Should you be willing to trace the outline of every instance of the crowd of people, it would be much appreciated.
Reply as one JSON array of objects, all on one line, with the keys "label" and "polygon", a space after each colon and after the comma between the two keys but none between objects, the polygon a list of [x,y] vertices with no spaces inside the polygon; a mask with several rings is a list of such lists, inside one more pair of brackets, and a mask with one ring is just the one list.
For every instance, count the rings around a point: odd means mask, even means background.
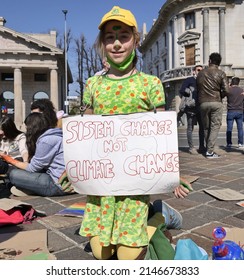
[{"label": "crowd of people", "polygon": [[19,196],[33,194],[43,196],[59,196],[74,193],[74,190],[67,177],[64,160],[62,129],[58,127],[58,121],[57,114],[51,101],[47,99],[41,99],[33,102],[31,106],[31,112],[26,118],[24,122],[26,126],[26,131],[25,133],[18,130],[12,118],[8,117],[2,117],[0,124],[1,143],[0,146],[0,169],[1,174],[7,174],[9,181],[8,185],[12,194]]},{"label": "crowd of people", "polygon": [[[243,148],[243,110],[244,90],[239,85],[240,81],[239,77],[233,77],[229,85],[226,73],[219,68],[222,59],[220,54],[216,52],[209,55],[209,66],[204,68],[200,65],[196,65],[193,69],[193,76],[186,78],[181,87],[179,94],[181,98],[177,120],[179,125],[183,113],[187,115],[187,137],[189,148],[189,153],[194,154],[203,153],[207,159],[216,159],[221,157],[216,151],[216,143],[222,123],[224,105],[223,104],[223,100],[226,96],[227,104],[227,110],[226,121],[227,125],[226,136],[226,148],[228,149],[232,147],[232,133],[234,121],[236,122],[238,134],[238,148]],[[194,146],[192,138],[193,127],[198,124],[199,138],[199,149],[197,150]]]},{"label": "crowd of people", "polygon": [[[165,100],[164,90],[161,82],[158,77],[146,74],[137,70],[137,50],[140,40],[140,35],[134,15],[129,11],[116,6],[103,17],[99,26],[99,33],[97,43],[97,49],[105,66],[103,71],[95,75],[87,80],[84,96],[84,102],[85,114],[125,114],[164,110]],[[80,235],[89,237],[91,248],[96,259],[108,259],[116,252],[118,259],[143,259],[150,239],[160,223],[165,223],[168,229],[172,228],[180,229],[182,225],[182,215],[162,200],[151,202],[149,195],[114,196],[93,196],[92,194],[87,196],[85,213],[80,230]],[[19,142],[15,145],[22,157],[15,158],[10,151],[2,150],[0,154],[1,160],[8,167],[2,171],[8,172],[9,180],[9,185],[13,194],[20,194],[46,196],[59,196],[74,193],[74,189],[68,180],[65,168],[62,138],[62,129],[58,124],[57,112],[50,100],[36,100],[31,106],[31,112],[25,120],[26,130],[24,134],[26,145],[25,150],[27,155],[21,154]],[[185,198],[192,189],[189,182],[181,180],[173,192],[177,198]],[[7,139],[9,143],[23,133],[17,130],[14,139]],[[114,94],[116,88],[120,88],[120,94]],[[98,94],[106,89],[106,95]],[[95,87],[96,95],[92,94]],[[5,126],[1,126],[2,132]],[[10,137],[6,135],[1,138]]]},{"label": "crowd of people", "polygon": [[[83,97],[83,107],[85,114],[126,114],[165,110],[165,98],[164,89],[159,78],[137,70],[137,50],[140,40],[140,35],[134,15],[128,10],[115,6],[103,16],[98,27],[99,31],[96,43],[97,50],[104,65],[104,69],[87,80]],[[19,131],[10,117],[3,117],[0,122],[1,147],[0,172],[9,175],[9,185],[13,194],[21,194],[47,196],[59,196],[71,194],[75,192],[68,179],[65,168],[63,145],[63,132],[54,107],[51,101],[44,99],[32,102],[31,112],[25,120],[26,132]],[[98,196],[92,195],[87,195],[85,214],[79,232],[81,236],[89,237],[92,252],[96,259],[109,259],[116,253],[118,259],[124,260],[140,259],[144,257],[150,239],[160,223],[165,223],[168,228],[180,229],[182,225],[182,218],[180,213],[161,200],[151,203],[149,195],[111,196]],[[204,68],[200,65],[196,65],[193,70],[193,75],[185,80],[180,90],[180,95],[182,99],[181,112],[187,115],[187,137],[190,154],[202,153],[208,158],[218,158],[219,156],[215,151],[215,146],[222,120],[223,105],[222,100],[226,95],[228,102],[227,125],[227,147],[232,145],[231,133],[234,119],[238,127],[238,146],[243,147],[243,132],[242,128],[244,92],[239,86],[239,78],[234,77],[230,87],[225,73],[219,69],[221,58],[220,53],[212,53],[209,57],[209,67]],[[178,198],[185,198],[192,189],[190,184],[181,180],[173,193]],[[195,124],[199,124],[199,148],[195,148],[192,135]],[[179,121],[182,115],[178,115]]]}]

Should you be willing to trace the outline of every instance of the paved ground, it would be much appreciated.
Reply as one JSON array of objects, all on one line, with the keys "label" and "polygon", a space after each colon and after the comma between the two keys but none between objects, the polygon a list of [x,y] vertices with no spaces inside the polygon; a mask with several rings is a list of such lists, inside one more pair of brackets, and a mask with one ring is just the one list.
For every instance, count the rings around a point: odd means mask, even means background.
[{"label": "paved ground", "polygon": [[[161,198],[181,212],[183,217],[183,228],[180,230],[171,230],[175,242],[180,238],[190,238],[210,254],[213,241],[211,234],[215,226],[237,227],[244,228],[244,209],[236,204],[237,201],[223,201],[216,199],[203,191],[207,189],[230,188],[244,194],[244,154],[238,148],[227,151],[220,145],[219,152],[222,155],[220,159],[206,159],[201,155],[190,155],[185,148],[180,148],[180,170],[182,176],[199,176],[198,180],[193,183],[194,191],[185,199],[177,199],[171,195],[161,195]],[[17,198],[32,204],[34,208],[47,212],[47,217],[36,220],[30,224],[22,224],[18,226],[10,226],[0,228],[0,234],[6,232],[40,229],[46,228],[48,231],[48,249],[55,255],[58,260],[84,260],[94,259],[89,249],[88,240],[78,235],[81,219],[76,217],[66,217],[54,215],[60,210],[76,202],[85,201],[85,196],[75,194],[70,196],[47,198],[30,196]],[[0,196],[4,197],[4,191],[0,189]],[[152,196],[152,200],[157,197],[157,196]]]}]

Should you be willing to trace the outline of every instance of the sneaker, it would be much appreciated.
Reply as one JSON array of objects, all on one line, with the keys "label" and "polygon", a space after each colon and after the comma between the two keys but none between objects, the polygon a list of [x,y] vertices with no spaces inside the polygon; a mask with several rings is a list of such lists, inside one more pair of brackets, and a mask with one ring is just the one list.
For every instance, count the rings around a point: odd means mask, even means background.
[{"label": "sneaker", "polygon": [[26,190],[21,190],[17,188],[14,186],[12,186],[10,190],[11,193],[15,196],[20,197],[25,196],[34,195],[33,192]]},{"label": "sneaker", "polygon": [[181,229],[182,225],[183,219],[180,213],[175,209],[169,205],[165,202],[161,200],[155,200],[153,203],[154,211],[157,212],[161,212],[163,216],[165,219],[165,224],[166,224],[168,229]]},{"label": "sneaker", "polygon": [[227,143],[226,148],[228,148],[228,149],[232,147],[232,144],[228,144]]},{"label": "sneaker", "polygon": [[214,152],[210,154],[210,153],[207,152],[206,154],[206,158],[211,159],[221,158],[220,157],[218,154],[214,153]]},{"label": "sneaker", "polygon": [[190,148],[189,151],[190,154],[194,155],[198,155],[198,150],[197,152],[196,148]]},{"label": "sneaker", "polygon": [[244,145],[242,144],[238,144],[238,148],[243,149],[244,149]]}]

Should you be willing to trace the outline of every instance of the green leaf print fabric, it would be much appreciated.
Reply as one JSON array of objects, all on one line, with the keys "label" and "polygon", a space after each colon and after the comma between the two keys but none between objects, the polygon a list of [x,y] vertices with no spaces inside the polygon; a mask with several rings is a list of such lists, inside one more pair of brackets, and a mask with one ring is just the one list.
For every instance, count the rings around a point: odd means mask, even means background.
[{"label": "green leaf print fabric", "polygon": [[[107,246],[111,244],[120,244],[133,247],[139,247],[148,245],[147,226],[149,195],[134,195],[132,196],[103,197],[95,196],[88,196],[86,206],[85,213],[80,230],[80,235],[88,237],[91,236],[99,236],[101,246]],[[83,99],[83,103],[88,107],[93,108],[94,114],[102,115],[125,114],[151,111],[156,107],[161,106],[165,104],[165,99],[163,87],[161,81],[155,76],[149,75],[139,72],[128,77],[119,79],[112,79],[106,76],[95,76],[88,79],[86,85]]]}]

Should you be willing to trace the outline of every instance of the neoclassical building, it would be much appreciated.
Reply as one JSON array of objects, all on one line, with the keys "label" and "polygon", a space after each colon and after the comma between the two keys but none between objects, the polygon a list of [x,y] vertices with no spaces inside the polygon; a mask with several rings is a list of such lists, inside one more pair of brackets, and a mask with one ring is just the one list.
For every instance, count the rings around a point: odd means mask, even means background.
[{"label": "neoclassical building", "polygon": [[224,70],[229,78],[236,76],[241,77],[241,85],[244,86],[244,1],[240,0],[215,1],[189,0],[167,0],[160,10],[158,16],[148,33],[144,24],[143,30],[143,40],[140,47],[143,60],[143,71],[156,75],[161,79],[165,89],[167,100],[167,109],[177,110],[180,100],[178,95],[179,89],[184,79],[192,74],[192,67],[197,64],[208,65],[209,54],[213,52],[219,52],[222,57],[221,69]]},{"label": "neoclassical building", "polygon": [[[17,126],[21,128],[23,122],[26,116],[30,111],[30,106],[32,101],[39,98],[49,98],[53,103],[57,110],[63,109],[66,95],[65,86],[65,58],[63,50],[57,47],[56,42],[56,31],[52,31],[48,34],[26,34],[15,31],[6,27],[6,20],[0,16],[0,96],[1,116],[7,114],[12,115]],[[72,82],[72,75],[68,67],[68,82]]]}]

